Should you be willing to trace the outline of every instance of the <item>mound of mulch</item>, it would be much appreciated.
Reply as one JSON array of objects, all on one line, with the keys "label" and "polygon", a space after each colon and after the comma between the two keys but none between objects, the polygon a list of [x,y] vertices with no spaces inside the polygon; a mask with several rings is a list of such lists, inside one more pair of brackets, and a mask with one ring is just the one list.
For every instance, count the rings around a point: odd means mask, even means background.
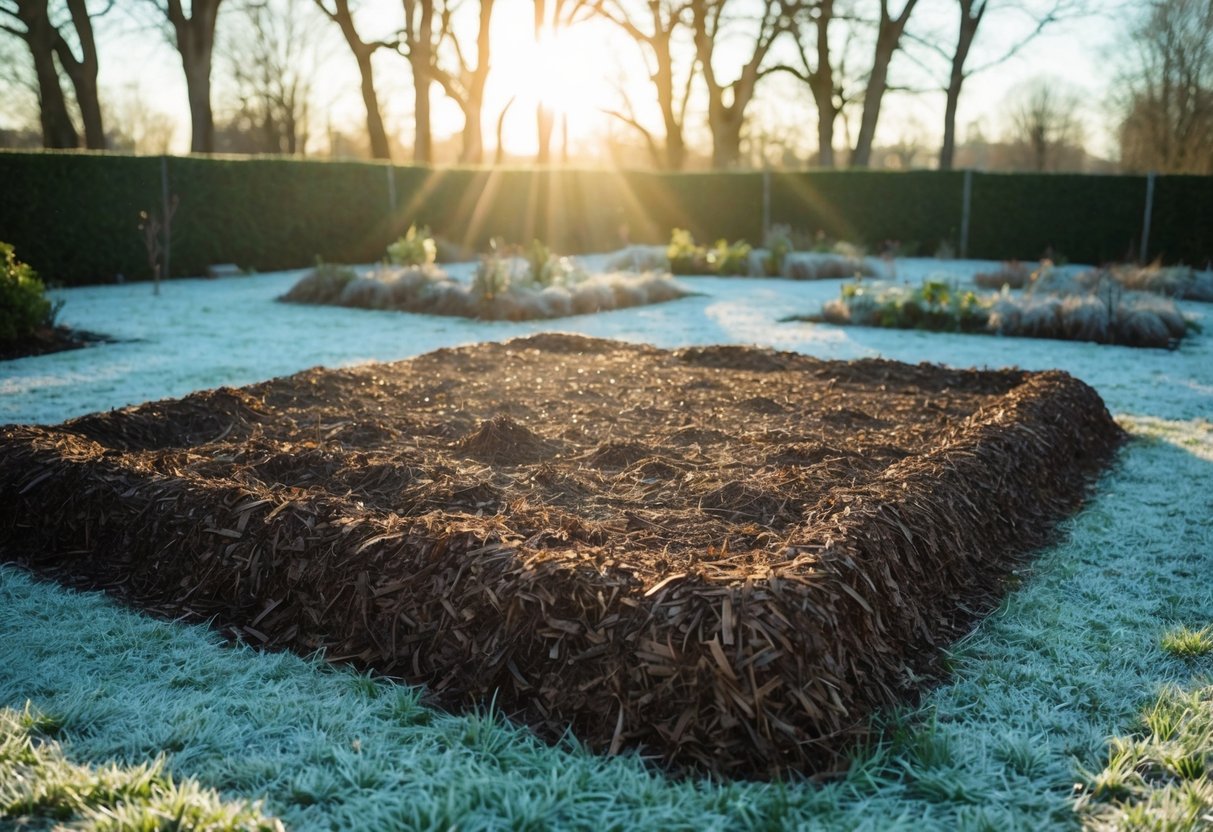
[{"label": "mound of mulch", "polygon": [[225,388],[46,426],[9,426],[0,433],[0,556],[76,584],[104,587],[158,614],[210,617],[252,643],[325,655],[427,685],[440,703],[459,708],[489,700],[551,740],[567,731],[602,752],[636,749],[675,768],[749,778],[831,769],[878,708],[913,699],[926,680],[941,676],[940,652],[1000,598],[1003,579],[1074,510],[1123,437],[1094,390],[1062,372],[965,371],[876,360],[834,362],[737,346],[665,350],[575,336],[549,334],[436,352],[398,363],[306,372],[237,390]]},{"label": "mound of mulch", "polygon": [[40,355],[82,348],[103,343],[112,343],[113,339],[101,334],[60,326],[48,326],[39,328],[29,335],[16,339],[0,341],[0,361]]}]

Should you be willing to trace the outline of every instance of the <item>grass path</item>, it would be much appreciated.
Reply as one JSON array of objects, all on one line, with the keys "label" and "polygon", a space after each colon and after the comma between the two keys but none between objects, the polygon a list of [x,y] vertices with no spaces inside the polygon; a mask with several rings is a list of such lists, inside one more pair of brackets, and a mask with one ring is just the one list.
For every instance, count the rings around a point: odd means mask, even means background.
[{"label": "grass path", "polygon": [[[1158,797],[1176,778],[1139,778],[1130,790],[1101,788],[1121,748],[1108,737],[1134,732],[1156,696],[1187,696],[1196,704],[1213,702],[1213,658],[1208,654],[1175,655],[1161,648],[1163,637],[1183,625],[1196,632],[1213,621],[1213,425],[1207,422],[1139,419],[1127,424],[1135,437],[1086,509],[1066,525],[1067,539],[1042,554],[1001,608],[954,650],[954,677],[916,708],[892,717],[886,744],[858,753],[847,777],[824,785],[671,782],[631,758],[600,759],[572,746],[549,748],[490,714],[449,716],[420,705],[415,691],[291,656],[225,648],[205,629],[150,620],[93,594],[78,594],[35,582],[16,568],[0,567],[0,705],[22,710],[28,702],[60,726],[56,738],[68,760],[81,765],[139,765],[163,755],[166,771],[237,800],[264,800],[265,810],[297,829],[774,829],[974,829],[1117,828],[1136,818],[1183,821],[1181,801]],[[1213,761],[1213,734],[1197,731],[1186,740],[1206,763]],[[1198,809],[1181,828],[1213,828]],[[1194,788],[1208,785],[1208,774],[1193,772]]]}]

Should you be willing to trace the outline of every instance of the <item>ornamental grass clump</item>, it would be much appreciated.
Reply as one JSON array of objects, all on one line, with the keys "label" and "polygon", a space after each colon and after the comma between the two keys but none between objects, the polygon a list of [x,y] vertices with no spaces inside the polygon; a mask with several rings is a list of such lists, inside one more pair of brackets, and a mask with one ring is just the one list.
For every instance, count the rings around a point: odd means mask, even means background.
[{"label": "ornamental grass clump", "polygon": [[280,299],[287,302],[321,304],[335,303],[347,285],[357,278],[356,272],[347,266],[325,262],[317,257],[316,266],[301,279]]},{"label": "ornamental grass clump", "polygon": [[1032,280],[1033,272],[1027,265],[1017,260],[1003,261],[1000,267],[993,271],[976,273],[973,278],[974,284],[982,288],[998,290],[1005,286],[1012,290],[1024,289]]},{"label": "ornamental grass clump", "polygon": [[[420,251],[427,262],[399,267],[383,265],[361,276],[349,268],[320,264],[279,300],[293,302],[497,320],[550,319],[662,302],[683,297],[688,293],[667,274],[633,274],[611,273],[590,276],[571,258],[555,255],[538,239],[525,249],[506,246],[496,239],[489,254],[482,257],[470,282],[455,280],[433,263],[419,246],[402,237],[415,255]],[[400,248],[401,257],[412,257]]]},{"label": "ornamental grass clump", "polygon": [[1197,272],[1189,266],[1164,267],[1156,261],[1148,266],[1118,265],[1101,270],[1126,289],[1165,295],[1179,299],[1204,302],[1213,302],[1213,271]]},{"label": "ornamental grass clump", "polygon": [[1015,295],[1005,288],[998,293],[981,295],[960,289],[946,281],[930,278],[919,287],[859,282],[843,285],[839,298],[826,302],[819,314],[785,319],[889,328],[978,333],[1082,341],[1138,347],[1175,348],[1195,325],[1186,319],[1171,299],[1144,292],[1126,292],[1118,282],[1104,278],[1088,289],[1086,274],[1045,268],[1031,284],[1031,290]]}]

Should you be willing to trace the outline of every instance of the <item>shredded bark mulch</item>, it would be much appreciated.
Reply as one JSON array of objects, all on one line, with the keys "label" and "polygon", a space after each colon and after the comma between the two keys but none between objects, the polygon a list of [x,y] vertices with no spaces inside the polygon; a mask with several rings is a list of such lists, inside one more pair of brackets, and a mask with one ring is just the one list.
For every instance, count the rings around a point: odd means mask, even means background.
[{"label": "shredded bark mulch", "polygon": [[549,334],[431,353],[411,360],[342,370],[316,369],[241,389],[223,388],[49,426],[9,426],[0,433],[0,559],[115,593],[158,614],[213,617],[253,643],[325,655],[427,685],[441,703],[457,708],[490,700],[550,740],[567,731],[602,752],[636,749],[677,769],[752,778],[831,770],[877,708],[912,699],[927,679],[940,677],[940,652],[998,600],[1005,577],[1074,510],[1123,437],[1094,390],[1062,372],[966,371],[877,360],[837,362],[738,346],[665,350],[576,336]]},{"label": "shredded bark mulch", "polygon": [[111,343],[115,340],[105,335],[84,330],[76,330],[63,326],[41,327],[28,336],[10,340],[0,341],[0,361],[40,355],[82,348],[103,343]]}]

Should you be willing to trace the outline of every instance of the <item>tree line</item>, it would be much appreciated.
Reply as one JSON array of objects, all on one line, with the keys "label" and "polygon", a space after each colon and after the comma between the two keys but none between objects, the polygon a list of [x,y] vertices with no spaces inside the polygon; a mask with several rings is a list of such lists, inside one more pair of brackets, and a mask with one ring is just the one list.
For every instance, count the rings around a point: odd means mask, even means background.
[{"label": "tree line", "polygon": [[[604,111],[643,145],[654,167],[677,171],[687,166],[691,133],[705,127],[714,168],[739,167],[760,85],[779,74],[803,86],[815,112],[805,113],[806,133],[815,126],[816,165],[870,166],[882,109],[889,93],[913,90],[914,83],[895,76],[895,57],[921,68],[917,91],[943,93],[945,103],[936,165],[945,170],[956,164],[958,106],[967,80],[1002,64],[1057,21],[1091,12],[1088,0],[523,0],[536,40],[596,20],[627,37],[643,60],[648,101],[634,101],[621,90],[619,105]],[[514,14],[496,0],[400,0],[391,32],[360,31],[357,0],[309,0],[326,25],[339,34],[358,74],[367,141],[372,158],[392,158],[374,57],[381,52],[397,53],[407,64],[413,92],[411,158],[425,165],[435,160],[431,93],[437,88],[463,115],[458,161],[475,165],[486,161],[485,93],[498,49],[512,48],[493,43],[494,15]],[[1112,108],[1123,167],[1168,172],[1213,173],[1213,0],[1148,0],[1126,20],[1126,52],[1117,63]],[[126,0],[179,54],[189,106],[192,152],[208,154],[217,150],[212,90],[219,15],[241,15],[254,56],[233,64],[245,129],[267,135],[269,150],[296,153],[308,103],[298,8],[285,14],[266,0]],[[100,63],[95,21],[114,12],[115,0],[0,0],[0,35],[25,48],[36,88],[42,144],[49,148],[106,149],[108,141],[98,83]],[[1031,152],[1028,167],[1045,168],[1049,151],[1074,136],[1073,104],[1061,91],[1043,85],[1019,104],[1011,117]],[[542,101],[535,105],[536,163],[551,163],[556,113]],[[1028,17],[1014,44],[976,49],[987,30],[1005,31],[1010,16]],[[946,35],[910,25],[932,4],[931,20],[951,19]],[[858,125],[839,148],[837,122],[846,112]],[[656,109],[660,120],[640,118],[641,108]],[[502,124],[512,99],[498,117],[498,153]]]}]

